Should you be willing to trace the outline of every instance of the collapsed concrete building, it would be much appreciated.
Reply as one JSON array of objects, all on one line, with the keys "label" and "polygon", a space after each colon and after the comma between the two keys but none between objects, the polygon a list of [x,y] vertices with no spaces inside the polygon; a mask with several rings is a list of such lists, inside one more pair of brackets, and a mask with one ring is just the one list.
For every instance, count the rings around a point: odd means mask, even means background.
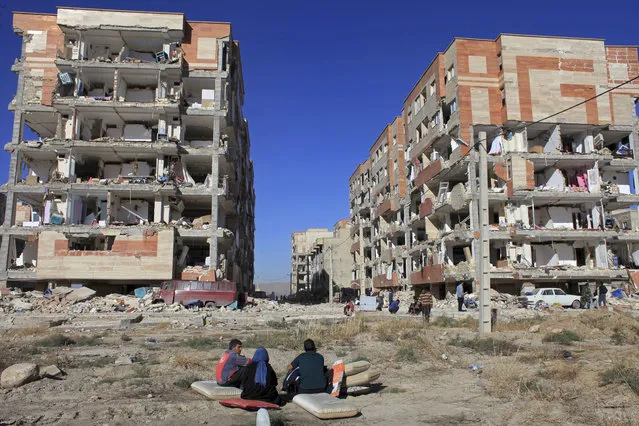
[{"label": "collapsed concrete building", "polygon": [[18,74],[17,92],[9,107],[15,116],[11,142],[4,146],[11,156],[8,183],[2,187],[7,199],[0,245],[0,285],[42,288],[52,283],[78,283],[93,287],[154,285],[169,279],[202,280],[226,279],[237,282],[239,292],[248,292],[253,284],[254,220],[255,195],[248,123],[243,114],[244,90],[239,43],[233,39],[230,23],[188,21],[182,13],[140,12],[59,7],[56,14],[14,13],[13,30],[22,37],[22,53],[11,69]]},{"label": "collapsed concrete building", "polygon": [[297,231],[292,233],[291,238],[291,293],[296,293],[301,290],[310,290],[310,285],[312,281],[311,276],[311,251],[317,239],[324,238],[331,238],[334,234],[326,228],[310,228],[305,231]]},{"label": "collapsed concrete building", "polygon": [[351,268],[352,264],[350,260],[350,234],[351,224],[349,219],[342,219],[335,224],[331,237],[317,238],[314,243],[310,251],[309,258],[310,280],[310,291],[328,297],[330,285],[332,287],[334,296],[337,296],[340,289],[350,287]]},{"label": "collapsed concrete building", "polygon": [[[637,291],[634,269],[639,267],[639,179],[637,171],[639,130],[635,107],[639,93],[639,80],[628,81],[639,75],[637,47],[605,45],[604,40],[512,35],[503,35],[494,40],[455,39],[443,53],[438,53],[404,101],[401,118],[403,141],[382,137],[382,158],[376,141],[367,160],[359,165],[349,181],[352,223],[353,286],[365,288],[404,287],[429,288],[440,298],[460,280],[471,281],[478,276],[479,226],[477,149],[487,149],[491,284],[500,291],[519,292],[524,287],[560,285],[575,293],[584,284],[599,282],[630,286]],[[380,188],[379,167],[391,169],[384,156],[396,144],[402,147],[407,191],[401,193],[401,180],[394,183],[384,176],[386,188],[399,184],[399,189],[386,198]],[[614,87],[611,92],[589,99]]]}]

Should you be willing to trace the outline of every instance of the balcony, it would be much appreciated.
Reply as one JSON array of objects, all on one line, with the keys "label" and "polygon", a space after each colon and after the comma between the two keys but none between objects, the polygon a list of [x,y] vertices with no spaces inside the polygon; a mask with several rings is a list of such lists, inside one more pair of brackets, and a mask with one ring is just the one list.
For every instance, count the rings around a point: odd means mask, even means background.
[{"label": "balcony", "polygon": [[444,282],[444,264],[438,264],[436,265],[429,265],[424,267],[420,270],[412,273],[411,276],[411,284],[414,285],[436,283],[440,283]]},{"label": "balcony", "polygon": [[414,188],[418,188],[430,181],[434,176],[441,172],[443,164],[443,159],[438,159],[438,160],[430,164],[423,169],[418,174],[415,178],[413,184]]},{"label": "balcony", "polygon": [[433,210],[433,203],[432,199],[428,198],[421,203],[419,209],[419,218],[422,219],[432,214]]},{"label": "balcony", "polygon": [[385,288],[396,287],[398,284],[398,273],[393,271],[391,279],[386,279],[386,274],[378,275],[373,278],[373,284],[374,288]]}]

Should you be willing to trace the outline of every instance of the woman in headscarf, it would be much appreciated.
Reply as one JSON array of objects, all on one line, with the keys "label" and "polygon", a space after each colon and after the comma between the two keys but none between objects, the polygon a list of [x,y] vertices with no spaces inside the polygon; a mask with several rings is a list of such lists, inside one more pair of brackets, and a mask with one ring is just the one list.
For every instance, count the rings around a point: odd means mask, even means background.
[{"label": "woman in headscarf", "polygon": [[269,356],[267,351],[264,347],[260,347],[255,351],[251,364],[247,365],[243,374],[241,381],[241,390],[242,388],[241,399],[258,400],[283,405],[282,401],[277,390],[277,384],[278,382],[276,374],[269,363]]}]

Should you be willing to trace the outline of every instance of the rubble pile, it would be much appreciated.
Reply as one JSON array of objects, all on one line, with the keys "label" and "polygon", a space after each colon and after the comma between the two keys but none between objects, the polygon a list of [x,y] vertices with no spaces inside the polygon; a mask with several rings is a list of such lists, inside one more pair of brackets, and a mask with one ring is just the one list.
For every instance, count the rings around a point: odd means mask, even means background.
[{"label": "rubble pile", "polygon": [[114,312],[154,312],[171,311],[176,312],[185,309],[181,304],[170,305],[162,304],[152,304],[152,293],[150,292],[141,298],[116,294],[112,294],[102,297],[95,297],[95,291],[86,287],[74,288],[58,286],[46,295],[41,291],[15,292],[3,295],[0,299],[0,313],[7,313],[34,312],[47,314],[60,313],[91,313]]}]

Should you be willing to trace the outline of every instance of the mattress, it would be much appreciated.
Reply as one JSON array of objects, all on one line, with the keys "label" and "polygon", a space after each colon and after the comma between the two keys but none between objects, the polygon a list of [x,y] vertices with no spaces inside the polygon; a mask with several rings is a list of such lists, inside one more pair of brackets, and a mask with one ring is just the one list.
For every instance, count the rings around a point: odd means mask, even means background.
[{"label": "mattress", "polygon": [[366,371],[350,376],[346,376],[344,385],[347,387],[366,385],[379,378],[381,373],[375,371],[367,370]]},{"label": "mattress", "polygon": [[241,394],[241,390],[238,388],[227,386],[220,386],[214,381],[197,381],[191,384],[191,388],[195,391],[208,398],[214,400],[221,400],[235,397],[239,398]]},{"label": "mattress", "polygon": [[344,418],[356,416],[359,412],[359,409],[353,405],[330,395],[326,393],[318,393],[316,394],[298,394],[293,398],[293,402],[320,419],[329,419]]},{"label": "mattress", "polygon": [[370,367],[370,362],[366,361],[356,361],[349,363],[345,364],[345,376],[351,376],[360,373],[369,369]]}]

